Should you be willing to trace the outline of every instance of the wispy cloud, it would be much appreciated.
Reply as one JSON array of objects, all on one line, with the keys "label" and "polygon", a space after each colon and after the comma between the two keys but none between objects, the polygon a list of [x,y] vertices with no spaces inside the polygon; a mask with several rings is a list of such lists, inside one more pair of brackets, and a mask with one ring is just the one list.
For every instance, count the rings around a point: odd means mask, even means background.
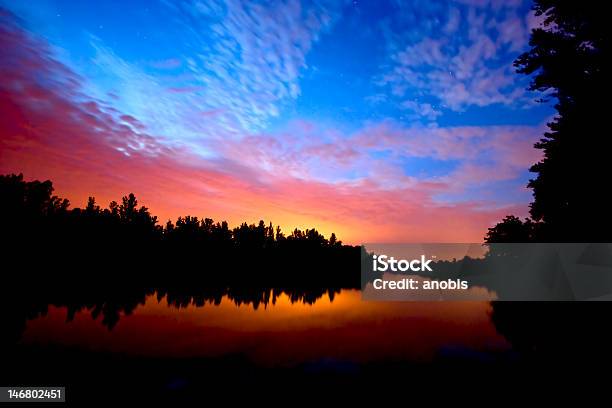
[{"label": "wispy cloud", "polygon": [[84,77],[83,86],[88,94],[100,101],[108,101],[125,113],[138,118],[152,134],[163,135],[163,143],[190,147],[206,158],[216,154],[207,146],[211,140],[239,139],[245,134],[259,131],[267,126],[270,120],[278,116],[285,105],[293,102],[300,94],[299,77],[306,64],[306,55],[323,32],[338,18],[339,2],[324,2],[310,3],[293,0],[268,4],[230,0],[204,1],[165,2],[165,8],[169,21],[168,28],[179,43],[174,57],[161,60],[149,61],[133,60],[119,53],[96,35],[89,34],[89,43],[93,53],[87,64],[63,59]]},{"label": "wispy cloud", "polygon": [[471,106],[481,107],[496,104],[517,107],[524,106],[530,99],[525,93],[525,80],[519,80],[513,70],[512,61],[527,45],[529,31],[528,22],[532,13],[526,11],[523,2],[500,2],[478,1],[452,5],[440,13],[438,24],[416,27],[420,35],[415,37],[413,31],[404,36],[398,33],[393,40],[387,71],[378,79],[379,83],[399,99],[401,104],[431,120],[435,119],[430,110],[420,113],[422,104],[415,103],[419,98],[427,100],[453,111],[461,111]]},{"label": "wispy cloud", "polygon": [[[186,58],[186,64],[193,77],[192,83],[203,88],[201,94],[203,110],[223,110],[227,118],[227,126],[236,126],[233,130],[252,132],[264,128],[269,119],[278,116],[284,104],[294,100],[300,95],[299,76],[302,69],[306,67],[306,55],[320,36],[337,18],[341,3],[332,1],[311,3],[294,0],[262,4],[248,1],[228,0],[224,1],[191,1],[179,3],[167,3],[173,15],[191,34],[194,40],[194,54]],[[194,20],[207,23],[192,24]]]},{"label": "wispy cloud", "polygon": [[[525,184],[525,171],[539,156],[532,147],[543,126],[471,126],[465,123],[444,127],[435,124],[447,111],[494,104],[516,106],[524,96],[503,60],[526,41],[514,28],[528,24],[515,6],[494,2],[448,8],[446,18],[429,27],[428,36],[396,30],[386,74],[368,99],[369,106],[385,109],[394,103],[401,116],[354,122],[349,128],[331,121],[282,114],[284,109],[304,96],[301,74],[307,67],[307,56],[340,17],[339,3],[285,1],[265,5],[240,1],[168,2],[164,8],[169,24],[181,40],[169,58],[134,59],[95,34],[86,36],[87,63],[69,60],[69,53],[60,53],[39,36],[24,30],[7,14],[2,16],[0,60],[0,142],[0,172],[24,171],[27,177],[52,178],[62,193],[81,205],[91,193],[104,203],[132,190],[162,219],[188,214],[228,219],[231,223],[268,217],[286,227],[316,226],[328,234],[333,230],[349,241],[371,240],[458,241],[480,240],[485,229],[507,212],[526,212],[528,193],[492,195],[501,183],[517,193]],[[402,117],[423,118],[425,125],[404,121]],[[278,114],[283,120],[268,126]]]},{"label": "wispy cloud", "polygon": [[[524,184],[523,176],[527,168],[540,159],[540,153],[532,147],[545,127],[544,123],[537,126],[471,126],[439,127],[405,126],[395,122],[389,121],[370,125],[350,134],[329,130],[310,123],[290,124],[286,131],[291,133],[291,139],[285,133],[253,135],[234,143],[226,143],[216,147],[228,158],[241,161],[243,165],[268,173],[268,179],[280,174],[300,179],[332,184],[362,185],[391,190],[414,188],[427,194],[434,203],[436,195],[443,194],[446,198],[454,196],[454,201],[470,201],[485,200],[484,196],[470,191],[476,188],[494,187],[499,181],[511,181],[517,188]],[[437,164],[450,163],[447,170],[435,175],[423,174],[411,164],[414,159]],[[493,205],[508,205],[517,201],[501,196]]]}]

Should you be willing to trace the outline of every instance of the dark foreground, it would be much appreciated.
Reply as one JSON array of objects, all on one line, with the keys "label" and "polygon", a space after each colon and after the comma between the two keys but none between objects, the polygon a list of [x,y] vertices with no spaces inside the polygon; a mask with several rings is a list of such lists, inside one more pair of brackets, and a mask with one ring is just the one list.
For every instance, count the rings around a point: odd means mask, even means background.
[{"label": "dark foreground", "polygon": [[587,385],[586,398],[600,391],[611,360],[609,318],[612,307],[607,303],[576,303],[362,302],[358,291],[351,289],[300,289],[230,288],[210,290],[167,288],[112,288],[76,291],[50,291],[50,286],[26,292],[16,290],[4,292],[1,307],[4,327],[0,384],[67,386],[68,405],[83,406],[105,402],[159,403],[204,402],[218,396],[228,403],[264,400],[274,404],[288,391],[297,399],[329,402],[331,398],[350,400],[397,398],[408,402],[415,398],[431,401],[491,395],[501,399],[515,398],[532,390],[554,399]]}]

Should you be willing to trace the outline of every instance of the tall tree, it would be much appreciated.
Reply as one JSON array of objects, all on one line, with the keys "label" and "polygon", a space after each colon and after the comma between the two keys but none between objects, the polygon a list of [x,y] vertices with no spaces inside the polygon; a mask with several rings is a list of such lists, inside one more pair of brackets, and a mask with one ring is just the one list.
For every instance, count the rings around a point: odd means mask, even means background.
[{"label": "tall tree", "polygon": [[[535,146],[543,151],[543,159],[529,169],[537,175],[527,185],[533,189],[534,200],[529,208],[532,220],[539,224],[538,234],[533,238],[540,241],[584,242],[589,241],[612,241],[612,220],[609,177],[612,173],[612,162],[610,158],[611,139],[606,130],[609,125],[606,115],[608,107],[607,83],[606,76],[609,72],[609,43],[607,6],[605,2],[592,1],[535,0],[534,13],[543,20],[542,26],[532,31],[529,51],[521,55],[515,62],[518,73],[533,75],[529,90],[541,92],[545,99],[552,98],[557,100],[555,107],[558,115],[548,124],[549,130]],[[487,239],[490,243],[497,240],[490,233]]]}]

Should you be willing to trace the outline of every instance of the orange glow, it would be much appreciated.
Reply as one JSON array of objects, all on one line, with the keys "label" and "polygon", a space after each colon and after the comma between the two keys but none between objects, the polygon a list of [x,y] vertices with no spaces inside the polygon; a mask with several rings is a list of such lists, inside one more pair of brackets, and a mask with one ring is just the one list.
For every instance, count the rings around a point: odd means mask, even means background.
[{"label": "orange glow", "polygon": [[[383,242],[481,242],[487,228],[509,213],[524,213],[525,208],[493,208],[470,202],[446,204],[437,202],[431,197],[453,188],[453,181],[423,181],[404,177],[400,183],[389,188],[383,181],[394,176],[394,172],[383,165],[378,171],[383,182],[379,185],[370,178],[351,181],[324,181],[291,173],[292,161],[299,162],[300,157],[285,157],[279,152],[270,168],[260,165],[269,158],[261,156],[266,138],[262,136],[216,141],[211,157],[203,157],[184,147],[164,142],[162,137],[149,134],[140,121],[96,100],[84,98],[79,77],[52,57],[45,45],[28,38],[26,32],[4,31],[3,44],[16,60],[3,70],[3,83],[12,85],[0,88],[0,173],[23,173],[26,179],[53,180],[57,194],[70,200],[77,207],[85,206],[88,196],[94,196],[103,207],[131,192],[158,217],[161,223],[186,215],[226,220],[233,226],[245,221],[255,224],[261,219],[281,226],[285,232],[314,227],[328,237],[333,231],[344,243]],[[316,156],[326,160],[342,160],[319,149],[310,149],[299,154]],[[381,137],[374,130],[361,138],[367,146]],[[430,138],[424,135],[419,143],[431,143]],[[472,177],[483,177],[483,172],[472,172]],[[48,83],[36,78],[53,78]],[[511,152],[510,157],[524,157]]]},{"label": "orange glow", "polygon": [[144,305],[136,309],[133,314],[121,317],[116,327],[109,331],[90,317],[88,312],[79,312],[71,323],[65,323],[66,309],[51,307],[47,315],[29,322],[22,340],[27,343],[57,343],[95,349],[144,355],[195,356],[220,356],[236,353],[245,353],[258,364],[295,364],[327,358],[364,362],[389,358],[396,359],[426,360],[432,358],[441,348],[452,347],[492,351],[505,350],[509,345],[495,330],[489,318],[490,306],[487,302],[444,302],[440,303],[414,302],[362,302],[359,291],[343,291],[331,302],[325,296],[312,305],[291,303],[286,295],[279,296],[275,305],[255,309],[248,305],[236,306],[225,297],[219,306],[209,304],[199,308],[194,306],[178,309],[169,306],[164,298],[159,304],[154,296],[149,297]]}]

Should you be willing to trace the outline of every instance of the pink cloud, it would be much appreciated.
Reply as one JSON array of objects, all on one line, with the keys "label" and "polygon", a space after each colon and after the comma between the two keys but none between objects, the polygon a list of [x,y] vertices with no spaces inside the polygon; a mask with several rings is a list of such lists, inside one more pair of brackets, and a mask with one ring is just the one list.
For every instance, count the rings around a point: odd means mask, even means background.
[{"label": "pink cloud", "polygon": [[[312,176],[314,163],[324,163],[323,171],[338,171],[349,163],[364,164],[368,159],[367,152],[378,147],[429,157],[470,159],[479,153],[473,147],[482,145],[499,152],[514,166],[523,165],[524,157],[510,159],[522,149],[505,145],[521,130],[500,128],[498,133],[480,128],[434,129],[396,129],[389,125],[368,128],[345,139],[330,131],[327,142],[310,141],[309,134],[319,129],[306,121],[296,124],[295,142],[283,142],[272,135],[246,136],[239,141],[219,143],[216,157],[205,159],[185,149],[167,147],[157,135],[148,134],[137,118],[123,114],[113,107],[85,98],[77,75],[54,59],[47,46],[10,24],[0,27],[0,76],[0,173],[23,172],[28,179],[52,179],[59,195],[67,197],[77,206],[84,206],[88,195],[94,195],[103,206],[131,191],[162,220],[187,214],[225,219],[234,225],[243,221],[271,220],[288,230],[315,226],[327,235],[334,231],[344,240],[355,243],[370,241],[464,241],[481,241],[487,227],[509,212],[526,212],[526,205],[498,207],[474,200],[451,204],[435,201],[434,194],[448,189],[453,180],[421,180],[401,174],[384,162],[375,162],[368,177],[332,180]],[[394,178],[400,183],[388,183]]]},{"label": "pink cloud", "polygon": [[417,42],[409,36],[397,42],[397,50],[389,56],[389,69],[379,80],[380,85],[387,86],[393,95],[400,98],[400,106],[418,95],[432,100],[442,107],[455,111],[462,111],[471,106],[483,106],[501,104],[512,107],[523,107],[530,98],[524,90],[526,83],[517,79],[512,66],[512,59],[527,47],[530,28],[536,23],[531,12],[527,15],[521,9],[521,2],[478,1],[463,1],[460,7],[451,7],[446,17],[442,17],[443,29],[425,31]]}]

